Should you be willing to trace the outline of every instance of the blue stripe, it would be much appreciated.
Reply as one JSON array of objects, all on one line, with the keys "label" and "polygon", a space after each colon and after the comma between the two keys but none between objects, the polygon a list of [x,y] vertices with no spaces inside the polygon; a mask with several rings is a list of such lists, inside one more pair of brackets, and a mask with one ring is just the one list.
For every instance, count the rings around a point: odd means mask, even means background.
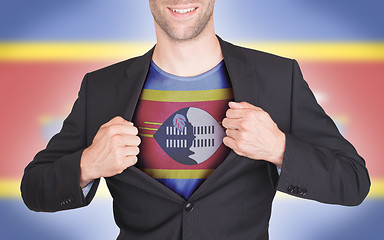
[{"label": "blue stripe", "polygon": [[[367,199],[362,205],[356,207],[346,207],[323,204],[312,201],[296,199],[281,199],[277,198],[274,202],[270,227],[270,239],[297,240],[366,240],[383,240],[383,230],[384,200]],[[119,231],[113,219],[112,200],[95,198],[89,206],[74,210],[51,213],[36,213],[27,209],[21,199],[13,200],[0,200],[0,239],[11,240],[15,239],[42,240],[51,239],[58,240],[99,239],[116,239]]]},{"label": "blue stripe", "polygon": [[144,88],[147,89],[159,90],[176,91],[184,91],[205,90],[220,89],[227,88],[231,88],[231,86],[226,68],[223,60],[219,64],[212,69],[206,72],[196,76],[190,77],[182,77],[173,75],[166,72],[161,69],[152,61],[149,72]]},{"label": "blue stripe", "polygon": [[188,199],[197,188],[205,179],[160,179],[156,178],[156,180],[157,180],[172,190],[177,193],[185,199]]},{"label": "blue stripe", "polygon": [[[276,0],[272,1],[262,1],[244,0],[240,5],[238,1],[216,1],[215,12],[216,33],[227,39],[234,40],[312,41],[380,41],[384,39],[383,17],[384,1],[380,0],[353,1],[349,0],[297,1]],[[127,0],[118,0],[107,2],[103,0],[63,1],[35,0],[36,1],[13,0],[11,1],[3,1],[0,10],[0,41],[123,41],[142,40],[155,41],[153,22],[147,1]]]}]

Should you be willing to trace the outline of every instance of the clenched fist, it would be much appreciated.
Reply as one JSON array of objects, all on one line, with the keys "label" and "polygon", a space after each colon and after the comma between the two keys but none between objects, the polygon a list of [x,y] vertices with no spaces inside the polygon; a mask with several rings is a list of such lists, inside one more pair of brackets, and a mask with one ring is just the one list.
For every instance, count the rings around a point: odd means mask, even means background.
[{"label": "clenched fist", "polygon": [[277,166],[281,168],[285,147],[285,135],[271,118],[269,114],[260,108],[245,102],[238,103],[230,102],[229,105],[230,109],[228,109],[222,123],[226,130],[226,136],[223,140],[223,143],[239,155],[254,159],[265,160],[273,163]]},{"label": "clenched fist", "polygon": [[137,156],[139,152],[138,146],[141,141],[137,135],[139,130],[131,123],[118,116],[101,126],[94,138],[92,144],[84,150],[81,159],[80,166],[81,170],[80,185],[83,188],[90,182],[95,179],[102,177],[110,177],[119,174],[129,167],[133,165],[137,162]]}]

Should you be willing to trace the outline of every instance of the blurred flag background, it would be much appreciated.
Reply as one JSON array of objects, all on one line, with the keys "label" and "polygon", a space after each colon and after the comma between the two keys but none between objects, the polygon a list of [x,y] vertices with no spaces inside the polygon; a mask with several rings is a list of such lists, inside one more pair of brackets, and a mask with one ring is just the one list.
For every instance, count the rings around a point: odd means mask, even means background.
[{"label": "blurred flag background", "polygon": [[[115,239],[119,232],[113,221],[112,201],[104,184],[100,187],[95,199],[89,207],[56,213],[37,213],[29,211],[21,200],[19,186],[24,168],[37,152],[43,148],[52,135],[60,130],[63,119],[67,116],[76,97],[84,74],[110,64],[145,53],[156,42],[148,1],[128,0],[103,1],[99,0],[77,0],[55,1],[41,0],[29,1],[2,1],[0,8],[0,135],[0,239],[58,240],[97,239]],[[289,197],[283,194],[278,194],[274,203],[270,229],[270,240],[319,240],[348,239],[359,240],[384,239],[383,227],[384,205],[384,183],[383,142],[384,98],[382,94],[384,87],[384,2],[380,0],[340,0],[336,1],[270,0],[220,0],[216,2],[215,16],[216,32],[224,39],[234,43],[298,60],[305,78],[310,85],[320,103],[335,121],[343,135],[354,144],[358,151],[366,160],[372,182],[371,192],[363,204],[354,208],[331,205]]]}]

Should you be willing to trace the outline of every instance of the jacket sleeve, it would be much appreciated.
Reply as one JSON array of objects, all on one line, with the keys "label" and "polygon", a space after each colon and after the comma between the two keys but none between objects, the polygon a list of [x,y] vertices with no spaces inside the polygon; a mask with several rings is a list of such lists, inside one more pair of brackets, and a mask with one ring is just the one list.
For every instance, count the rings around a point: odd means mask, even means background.
[{"label": "jacket sleeve", "polygon": [[86,198],[84,198],[80,184],[80,161],[83,151],[86,147],[86,110],[87,74],[83,81],[77,98],[70,114],[63,123],[62,130],[50,140],[46,148],[38,153],[25,169],[21,184],[21,191],[23,200],[29,209],[36,211],[41,211],[50,212],[81,207],[89,204],[95,194],[99,180],[96,180]]},{"label": "jacket sleeve", "polygon": [[288,194],[327,203],[346,205],[359,205],[364,199],[369,192],[370,182],[364,159],[360,157],[354,148],[339,132],[336,126],[332,120],[318,104],[307,84],[304,80],[298,64],[294,59],[293,61],[293,69],[291,97],[291,114],[290,131],[286,133],[286,146],[281,174],[278,181],[277,189]]}]

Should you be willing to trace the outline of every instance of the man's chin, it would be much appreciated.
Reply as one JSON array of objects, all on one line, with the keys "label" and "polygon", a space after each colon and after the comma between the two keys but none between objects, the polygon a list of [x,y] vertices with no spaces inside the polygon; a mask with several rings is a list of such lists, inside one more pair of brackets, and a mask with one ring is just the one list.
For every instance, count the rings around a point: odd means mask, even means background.
[{"label": "man's chin", "polygon": [[203,34],[203,31],[198,29],[195,29],[191,30],[187,30],[189,31],[183,30],[185,31],[180,31],[176,32],[176,31],[168,33],[166,31],[166,35],[173,41],[178,42],[186,42],[197,39]]}]

